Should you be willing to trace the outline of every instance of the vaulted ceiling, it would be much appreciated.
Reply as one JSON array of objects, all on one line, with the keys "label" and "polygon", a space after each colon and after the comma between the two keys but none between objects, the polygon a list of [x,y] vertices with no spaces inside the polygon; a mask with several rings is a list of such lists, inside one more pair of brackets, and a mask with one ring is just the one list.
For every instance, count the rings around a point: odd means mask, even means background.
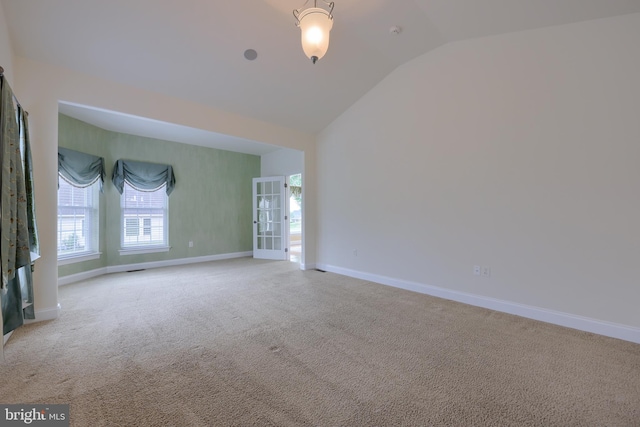
[{"label": "vaulted ceiling", "polygon": [[[300,44],[300,31],[294,24],[292,10],[303,5],[303,0],[8,0],[0,0],[6,16],[14,53],[18,56],[54,64],[121,83],[173,96],[310,133],[319,132],[400,64],[449,42],[639,12],[640,0],[335,0],[334,22],[328,54],[315,65],[304,56]],[[255,49],[259,56],[250,62],[242,56],[246,49]],[[393,25],[402,28],[400,35],[392,35],[389,30]]]}]

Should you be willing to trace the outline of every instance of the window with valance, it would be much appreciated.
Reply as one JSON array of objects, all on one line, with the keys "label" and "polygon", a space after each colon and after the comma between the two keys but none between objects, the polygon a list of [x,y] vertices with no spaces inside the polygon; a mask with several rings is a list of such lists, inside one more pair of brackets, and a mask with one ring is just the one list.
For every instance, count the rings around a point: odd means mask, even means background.
[{"label": "window with valance", "polygon": [[135,253],[169,249],[168,234],[168,198],[175,186],[175,178],[172,166],[167,165],[120,159],[115,164],[112,179],[114,185],[121,195],[121,253]]},{"label": "window with valance", "polygon": [[58,218],[57,237],[59,262],[75,262],[96,257],[99,253],[99,192],[102,192],[105,174],[104,159],[101,157],[65,148],[59,146],[58,153],[59,186],[58,191]]}]

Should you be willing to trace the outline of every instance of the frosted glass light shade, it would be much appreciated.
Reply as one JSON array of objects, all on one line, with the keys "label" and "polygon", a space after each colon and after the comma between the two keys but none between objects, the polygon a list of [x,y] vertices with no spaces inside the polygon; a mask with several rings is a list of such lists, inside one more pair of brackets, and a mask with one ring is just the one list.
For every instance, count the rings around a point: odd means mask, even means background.
[{"label": "frosted glass light shade", "polygon": [[301,40],[304,53],[315,63],[319,59],[325,55],[328,49],[330,33],[333,25],[333,20],[326,10],[319,8],[309,8],[300,13],[299,18],[299,26],[301,30]]}]

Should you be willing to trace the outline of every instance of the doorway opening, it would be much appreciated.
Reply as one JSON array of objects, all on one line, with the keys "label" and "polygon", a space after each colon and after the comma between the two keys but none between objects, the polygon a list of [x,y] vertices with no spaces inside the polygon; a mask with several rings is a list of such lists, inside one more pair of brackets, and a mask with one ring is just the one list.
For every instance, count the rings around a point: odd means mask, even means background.
[{"label": "doorway opening", "polygon": [[301,263],[302,231],[302,174],[296,174],[289,177],[289,187],[290,191],[289,210],[289,258],[291,262]]}]

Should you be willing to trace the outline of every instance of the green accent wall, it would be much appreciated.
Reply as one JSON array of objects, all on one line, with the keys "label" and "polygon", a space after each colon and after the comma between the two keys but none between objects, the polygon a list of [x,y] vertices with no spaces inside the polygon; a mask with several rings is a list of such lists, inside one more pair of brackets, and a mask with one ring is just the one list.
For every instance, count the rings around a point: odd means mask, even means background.
[{"label": "green accent wall", "polygon": [[[100,249],[102,253],[101,259],[59,266],[57,272],[60,277],[109,266],[252,251],[252,178],[260,176],[260,156],[251,155],[149,138],[108,131],[64,115],[60,114],[58,142],[60,146],[104,157],[108,175],[100,201]],[[169,239],[170,251],[150,254],[120,255],[120,196],[110,179],[114,164],[117,159],[125,159],[173,165],[177,185],[169,198]],[[188,241],[194,241],[194,247],[188,248]]]}]

